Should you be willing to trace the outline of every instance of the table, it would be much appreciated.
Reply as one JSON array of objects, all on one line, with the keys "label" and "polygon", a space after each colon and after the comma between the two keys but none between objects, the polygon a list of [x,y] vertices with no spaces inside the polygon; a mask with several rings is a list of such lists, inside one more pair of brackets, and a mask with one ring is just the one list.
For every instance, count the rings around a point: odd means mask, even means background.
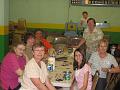
[{"label": "table", "polygon": [[[53,85],[54,86],[58,87],[62,87],[62,90],[69,90],[70,87],[72,82],[73,68],[73,60],[74,60],[72,56],[67,56],[69,57],[65,57],[58,59],[56,59],[55,64],[55,70],[54,71],[50,71],[49,73],[49,77]],[[66,71],[70,71],[70,80],[65,80],[64,75]]]}]

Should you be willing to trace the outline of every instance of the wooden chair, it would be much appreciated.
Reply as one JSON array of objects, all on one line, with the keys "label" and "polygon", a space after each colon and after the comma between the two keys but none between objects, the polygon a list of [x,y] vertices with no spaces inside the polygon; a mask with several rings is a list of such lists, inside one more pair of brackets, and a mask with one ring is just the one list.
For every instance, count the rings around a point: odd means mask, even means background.
[{"label": "wooden chair", "polygon": [[18,19],[18,22],[17,29],[22,31],[26,31],[26,20],[24,19]]},{"label": "wooden chair", "polygon": [[[120,74],[118,73],[108,73],[107,76],[107,84],[105,90],[114,90],[115,85],[117,84],[118,80],[120,80]],[[116,58],[117,61],[120,68],[120,58]],[[115,66],[110,67],[113,68]]]},{"label": "wooden chair", "polygon": [[95,72],[95,75],[93,77],[92,89],[90,90],[95,90],[99,77],[100,74],[98,70]]}]

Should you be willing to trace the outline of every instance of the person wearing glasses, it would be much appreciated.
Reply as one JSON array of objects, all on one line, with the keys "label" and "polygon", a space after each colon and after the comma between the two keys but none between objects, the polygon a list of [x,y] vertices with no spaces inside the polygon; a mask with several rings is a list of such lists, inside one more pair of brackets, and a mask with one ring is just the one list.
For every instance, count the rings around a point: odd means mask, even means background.
[{"label": "person wearing glasses", "polygon": [[18,90],[20,87],[21,86],[18,80],[19,77],[22,76],[23,72],[26,62],[26,55],[24,54],[25,46],[23,42],[19,42],[13,45],[13,49],[9,52],[7,54],[4,58],[1,65],[1,70],[0,74],[1,84],[3,90]]},{"label": "person wearing glasses", "polygon": [[33,54],[33,58],[29,61],[28,62],[25,67],[25,68],[22,81],[21,82],[22,88],[21,86],[20,90],[55,90],[55,89],[48,78],[48,74],[46,66],[44,62],[43,61],[44,56],[45,54],[45,50],[44,46],[40,43],[37,43],[33,45],[32,49],[33,51],[32,50]]}]

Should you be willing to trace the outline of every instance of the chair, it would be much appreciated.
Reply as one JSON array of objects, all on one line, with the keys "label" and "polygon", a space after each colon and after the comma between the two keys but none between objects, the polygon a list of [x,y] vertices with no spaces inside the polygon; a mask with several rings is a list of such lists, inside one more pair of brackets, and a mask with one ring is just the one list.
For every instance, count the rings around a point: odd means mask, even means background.
[{"label": "chair", "polygon": [[26,20],[24,19],[18,19],[18,22],[17,29],[22,31],[26,31]]},{"label": "chair", "polygon": [[76,36],[78,36],[77,32],[78,34],[78,23],[68,22],[66,23],[65,24],[65,31],[64,35],[67,37]]},{"label": "chair", "polygon": [[100,74],[98,70],[95,72],[95,75],[93,77],[92,89],[90,90],[95,90],[99,77]]},{"label": "chair", "polygon": [[[118,80],[120,80],[120,74],[118,73],[108,73],[107,76],[107,84],[105,90],[114,90],[115,85],[117,84]],[[118,63],[119,67],[120,65],[119,61],[120,62],[119,60],[120,58],[116,58],[117,61],[118,59]],[[112,64],[111,68],[115,67],[113,66]]]},{"label": "chair", "polygon": [[15,29],[16,23],[13,21],[9,21],[9,31],[14,31],[16,28]]}]

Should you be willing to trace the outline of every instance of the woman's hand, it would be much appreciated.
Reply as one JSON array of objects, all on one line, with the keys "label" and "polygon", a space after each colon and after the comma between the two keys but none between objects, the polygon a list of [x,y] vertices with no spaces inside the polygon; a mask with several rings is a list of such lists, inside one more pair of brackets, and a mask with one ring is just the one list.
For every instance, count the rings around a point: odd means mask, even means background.
[{"label": "woman's hand", "polygon": [[72,84],[70,87],[70,90],[74,90],[74,86]]},{"label": "woman's hand", "polygon": [[104,72],[109,72],[109,69],[107,68],[102,68],[100,69]]}]

